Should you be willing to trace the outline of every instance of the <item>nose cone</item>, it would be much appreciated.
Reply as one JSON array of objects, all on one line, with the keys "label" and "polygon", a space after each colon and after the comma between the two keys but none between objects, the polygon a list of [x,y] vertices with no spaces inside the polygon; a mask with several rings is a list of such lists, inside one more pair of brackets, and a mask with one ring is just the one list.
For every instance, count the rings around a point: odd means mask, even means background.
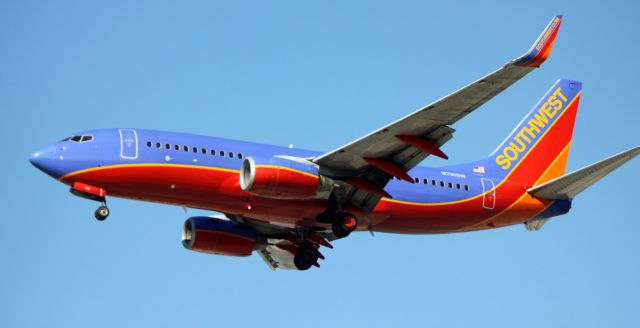
[{"label": "nose cone", "polygon": [[56,179],[60,177],[61,159],[57,155],[56,147],[52,145],[44,148],[35,152],[30,155],[29,160],[34,166],[40,170]]}]

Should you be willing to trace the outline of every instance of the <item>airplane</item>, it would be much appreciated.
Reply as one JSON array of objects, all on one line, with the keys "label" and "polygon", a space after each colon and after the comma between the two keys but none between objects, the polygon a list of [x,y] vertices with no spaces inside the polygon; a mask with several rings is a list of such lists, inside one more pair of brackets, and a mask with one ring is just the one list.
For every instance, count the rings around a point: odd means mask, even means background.
[{"label": "airplane", "polygon": [[640,153],[638,146],[565,175],[574,123],[581,95],[582,82],[558,79],[498,147],[487,157],[473,162],[437,167],[422,167],[417,165],[430,155],[448,159],[441,147],[454,136],[452,125],[540,66],[549,56],[564,16],[556,15],[528,51],[495,71],[400,119],[354,141],[328,152],[320,152],[189,134],[129,128],[101,129],[77,133],[31,154],[30,162],[41,171],[69,186],[71,194],[99,202],[95,217],[102,222],[109,214],[107,196],[167,204],[213,211],[222,214],[187,218],[182,229],[182,244],[189,250],[229,256],[248,256],[256,251],[271,269],[307,270],[325,259],[320,248],[334,248],[330,242],[360,231],[406,234],[431,234],[475,231],[523,224],[530,231],[537,231],[551,218],[567,213],[576,195]]}]

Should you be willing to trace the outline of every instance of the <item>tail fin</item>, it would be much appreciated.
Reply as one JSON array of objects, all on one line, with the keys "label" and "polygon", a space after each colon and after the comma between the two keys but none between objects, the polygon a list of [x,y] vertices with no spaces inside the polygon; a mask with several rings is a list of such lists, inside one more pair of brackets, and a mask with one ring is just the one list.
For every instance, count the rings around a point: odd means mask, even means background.
[{"label": "tail fin", "polygon": [[523,183],[530,186],[536,185],[560,176],[564,174],[582,87],[581,82],[559,79],[547,92],[501,144],[489,157],[487,163],[498,178],[506,178]]}]

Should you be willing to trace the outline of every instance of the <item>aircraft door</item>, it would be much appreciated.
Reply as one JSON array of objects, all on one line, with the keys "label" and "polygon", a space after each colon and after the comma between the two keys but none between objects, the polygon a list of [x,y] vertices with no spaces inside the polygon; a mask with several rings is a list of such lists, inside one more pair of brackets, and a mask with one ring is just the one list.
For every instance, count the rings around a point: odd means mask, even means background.
[{"label": "aircraft door", "polygon": [[119,129],[120,141],[120,157],[123,159],[138,159],[138,143],[137,132],[133,129]]},{"label": "aircraft door", "polygon": [[495,186],[493,180],[482,178],[481,179],[483,191],[483,208],[487,209],[488,210],[493,210],[495,206],[496,197],[495,190]]}]

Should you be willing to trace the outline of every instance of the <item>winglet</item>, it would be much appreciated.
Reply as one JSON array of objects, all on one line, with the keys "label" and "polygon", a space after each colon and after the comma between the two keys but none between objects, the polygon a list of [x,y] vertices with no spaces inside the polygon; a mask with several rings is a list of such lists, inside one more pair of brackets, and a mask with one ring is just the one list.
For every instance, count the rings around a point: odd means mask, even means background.
[{"label": "winglet", "polygon": [[551,21],[529,50],[528,52],[511,62],[513,64],[518,66],[533,67],[539,67],[548,57],[551,51],[559,29],[563,19],[563,15],[555,15]]}]

